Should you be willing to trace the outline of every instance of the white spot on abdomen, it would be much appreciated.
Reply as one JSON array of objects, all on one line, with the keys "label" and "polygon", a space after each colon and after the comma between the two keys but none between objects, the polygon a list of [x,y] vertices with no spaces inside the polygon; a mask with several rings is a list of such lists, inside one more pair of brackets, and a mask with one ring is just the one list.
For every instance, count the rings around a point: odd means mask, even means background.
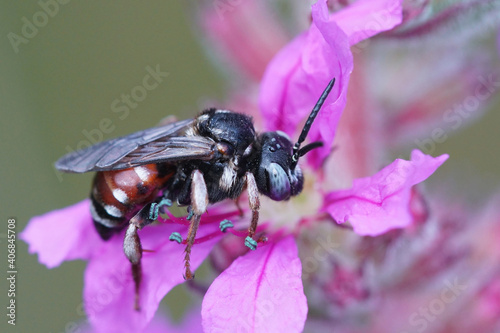
[{"label": "white spot on abdomen", "polygon": [[149,180],[149,176],[150,174],[149,170],[141,166],[137,167],[135,167],[134,170],[135,172],[141,180],[141,181],[145,182]]},{"label": "white spot on abdomen", "polygon": [[91,204],[90,207],[91,214],[93,219],[94,220],[99,223],[109,228],[112,228],[117,226],[117,222],[106,218],[101,217],[97,212],[94,206],[94,204]]},{"label": "white spot on abdomen", "polygon": [[114,217],[115,217],[119,218],[123,216],[122,212],[116,207],[111,205],[105,205],[104,208],[108,214]]},{"label": "white spot on abdomen", "polygon": [[114,197],[121,203],[126,204],[127,204],[129,199],[127,195],[123,190],[119,189],[114,189],[112,192]]}]

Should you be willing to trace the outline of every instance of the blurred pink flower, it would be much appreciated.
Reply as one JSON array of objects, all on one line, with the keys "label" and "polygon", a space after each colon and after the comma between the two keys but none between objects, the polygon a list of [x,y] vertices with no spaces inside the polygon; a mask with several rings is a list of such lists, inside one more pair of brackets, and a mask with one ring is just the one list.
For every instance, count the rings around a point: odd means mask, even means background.
[{"label": "blurred pink flower", "polygon": [[[204,33],[204,37],[210,39],[210,42],[218,44],[222,51],[216,57],[225,59],[227,68],[227,63],[232,63],[232,69],[242,71],[247,77],[255,82],[259,82],[266,66],[272,58],[289,40],[281,25],[275,23],[275,19],[268,10],[267,5],[260,1],[245,1],[233,4],[225,1],[214,1],[213,10],[203,12],[200,18]],[[220,55],[227,55],[225,58]]]},{"label": "blurred pink flower", "polygon": [[[322,141],[324,146],[311,152],[308,156],[308,160],[314,168],[320,167],[326,157],[330,155],[337,126],[346,103],[347,90],[350,76],[353,68],[353,57],[349,47],[382,31],[389,30],[401,22],[401,0],[371,1],[362,0],[330,16],[326,6],[320,0],[313,6],[312,17],[314,22],[309,29],[301,34],[281,50],[268,65],[260,87],[259,106],[268,130],[281,130],[293,137],[297,134],[298,126],[307,116],[322,90],[332,78],[336,77],[336,83],[330,95],[309,134],[310,141]],[[385,18],[375,21],[375,18],[381,16]]]},{"label": "blurred pink flower", "polygon": [[[295,232],[302,264],[305,293],[308,297],[309,313],[305,330],[313,332],[409,332],[418,331],[441,332],[500,332],[499,303],[496,286],[499,278],[498,249],[498,214],[483,206],[472,209],[470,202],[461,198],[453,203],[453,199],[461,195],[445,184],[440,184],[444,189],[441,196],[430,196],[418,186],[403,191],[410,201],[410,208],[403,213],[401,222],[412,221],[406,229],[394,229],[375,237],[360,237],[347,230],[335,229],[309,223],[326,217],[305,214],[300,223],[309,227]],[[308,162],[324,164],[314,172],[318,183],[314,191],[329,192],[331,197],[355,191],[350,187],[363,179],[372,179],[391,154],[416,147],[426,154],[433,154],[438,146],[450,137],[450,132],[462,129],[485,112],[500,89],[498,56],[486,41],[499,30],[499,7],[493,0],[434,2],[423,1],[403,1],[403,23],[394,29],[352,46],[354,70],[350,77],[346,96],[347,102],[336,131],[332,157],[322,161],[317,155]],[[259,109],[251,104],[254,88],[250,86],[234,93],[234,109],[250,110],[260,120]],[[307,111],[302,115],[269,124],[273,112],[265,117],[263,127],[281,129],[294,136]],[[341,13],[361,1],[333,0],[327,4]],[[449,284],[457,294],[451,304],[441,300],[440,293],[450,294]],[[384,16],[375,11],[371,13],[373,20],[359,19],[365,23],[378,23]],[[350,207],[356,214],[364,207],[356,202]],[[293,1],[291,12],[295,13],[303,4]],[[294,17],[294,26],[287,22],[286,27],[299,26],[303,21]],[[250,39],[253,34],[252,29],[242,29]],[[286,77],[287,72],[269,74],[265,75]],[[476,201],[481,189],[472,188]],[[464,293],[459,289],[464,283],[470,288]],[[432,162],[439,163],[446,157],[441,156]],[[298,211],[294,210],[287,216],[289,220]],[[330,191],[337,188],[349,188],[341,191]],[[497,200],[490,206],[499,205]],[[350,219],[355,229],[357,224]]]},{"label": "blurred pink flower", "polygon": [[[216,205],[203,217],[192,254],[192,265],[195,269],[209,254],[214,268],[219,274],[206,291],[201,308],[201,323],[205,332],[249,330],[254,332],[267,331],[337,330],[341,332],[391,332],[397,329],[412,329],[420,318],[419,305],[430,307],[433,295],[443,290],[424,284],[445,277],[452,284],[457,275],[453,268],[465,261],[476,244],[461,248],[454,239],[462,237],[460,218],[449,218],[451,208],[434,196],[430,197],[418,185],[432,174],[449,156],[431,157],[426,145],[413,151],[410,160],[397,159],[390,164],[388,149],[407,143],[413,133],[426,131],[430,119],[440,119],[440,111],[478,86],[469,80],[490,64],[463,69],[470,59],[459,59],[446,69],[447,76],[431,81],[407,80],[418,99],[411,99],[404,92],[402,79],[434,74],[432,68],[393,66],[391,55],[381,60],[388,52],[376,52],[377,42],[367,39],[385,31],[391,32],[377,36],[380,41],[399,40],[398,32],[412,28],[413,20],[426,11],[427,2],[411,6],[399,0],[357,0],[330,14],[325,0],[313,4],[310,27],[286,44],[286,32],[259,1],[241,5],[248,13],[236,7],[221,20],[221,8],[216,9],[217,18],[208,14],[202,24],[230,57],[258,86],[258,96],[240,93],[236,104],[245,104],[263,130],[281,130],[296,138],[306,117],[329,81],[336,77],[336,84],[312,128],[307,140],[324,142],[324,146],[310,153],[302,167],[307,180],[302,195],[285,203],[276,203],[263,198],[259,234],[263,240],[256,251],[250,251],[242,245],[249,214],[247,207],[242,218],[230,202]],[[94,232],[86,200],[74,206],[33,218],[22,235],[32,253],[38,253],[40,262],[52,268],[67,260],[81,259],[89,261],[85,275],[84,300],[90,322],[97,331],[137,332],[145,330],[157,311],[160,300],[176,285],[182,282],[182,247],[167,240],[174,230],[185,236],[187,221],[183,218],[159,219],[159,224],[139,231],[144,248],[153,251],[144,253],[143,264],[144,277],[141,294],[144,304],[140,313],[133,310],[133,284],[128,262],[122,252],[122,238],[116,237],[105,243]],[[498,271],[485,273],[476,292],[471,293],[479,305],[475,314],[487,328],[498,327],[498,288],[495,283]],[[218,223],[227,217],[236,225],[226,237],[218,229]],[[451,81],[457,86],[452,92],[436,98],[435,86],[443,87]],[[319,259],[318,245],[312,242],[332,234],[336,240],[321,241],[322,251],[328,255]],[[262,50],[250,33],[255,30],[268,41]],[[266,13],[260,25],[249,13]],[[491,222],[484,222],[483,235],[493,228]],[[464,219],[474,217],[464,211]],[[380,316],[373,316],[378,305]],[[452,79],[465,77],[464,83]],[[390,95],[381,97],[381,89]],[[490,90],[481,85],[481,92]],[[403,26],[394,30],[403,21]]]}]

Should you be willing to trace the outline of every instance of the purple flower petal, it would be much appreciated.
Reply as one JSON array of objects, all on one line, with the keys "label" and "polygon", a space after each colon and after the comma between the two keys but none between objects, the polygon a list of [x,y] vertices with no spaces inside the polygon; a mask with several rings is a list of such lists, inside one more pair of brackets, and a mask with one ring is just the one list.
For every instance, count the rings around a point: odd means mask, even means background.
[{"label": "purple flower petal", "polygon": [[[28,243],[30,253],[38,253],[40,262],[52,269],[66,260],[83,259],[89,260],[85,275],[84,299],[85,309],[95,330],[105,332],[141,332],[152,319],[162,298],[176,285],[183,282],[184,262],[184,246],[169,241],[168,237],[174,230],[185,236],[188,228],[183,225],[164,224],[148,227],[139,232],[143,248],[155,252],[145,252],[142,259],[143,279],[141,286],[141,312],[134,311],[134,285],[131,273],[131,266],[123,252],[123,235],[114,236],[108,241],[103,241],[95,230],[90,213],[89,200],[85,200],[77,204],[33,218],[21,235],[22,239]],[[222,236],[216,223],[202,224],[196,238],[206,237],[205,241],[195,245],[192,250],[191,261],[192,268],[196,269],[208,254],[214,245]]]},{"label": "purple flower petal", "polygon": [[402,22],[402,0],[359,0],[351,5],[331,15],[331,17],[348,36],[350,45],[353,45],[363,40],[373,36],[383,31],[389,30]]},{"label": "purple flower petal", "polygon": [[336,127],[342,111],[345,106],[348,81],[353,67],[353,60],[347,36],[337,25],[334,21],[329,21],[328,12],[325,1],[318,1],[313,7],[312,12],[313,22],[310,29],[297,37],[277,54],[270,63],[264,75],[261,85],[259,100],[260,108],[268,130],[281,130],[293,137],[297,134],[299,125],[310,112],[330,80],[336,77],[336,82],[319,115],[309,134],[309,141],[323,141],[324,147],[316,150],[308,155],[308,159],[315,167],[319,167],[325,157],[329,154],[335,133]]},{"label": "purple flower petal", "polygon": [[[171,333],[198,333],[203,331],[201,323],[201,310],[199,306],[196,306],[189,309],[180,323],[176,323],[169,319],[167,315],[161,311],[157,312],[152,320],[142,332],[149,333],[162,333],[166,332]],[[87,333],[95,333],[96,331],[87,323],[81,323],[78,327],[78,332]]]},{"label": "purple flower petal", "polygon": [[[183,226],[169,225],[158,225],[145,228],[139,232],[143,248],[155,252],[144,252],[142,260],[143,277],[140,294],[140,312],[134,310],[134,285],[131,273],[131,266],[123,253],[122,246],[123,241],[121,237],[113,237],[100,250],[99,256],[90,261],[85,273],[85,280],[84,295],[85,309],[93,326],[99,331],[106,332],[139,332],[143,330],[153,317],[161,300],[174,286],[183,282],[185,246],[168,240],[168,235],[175,231],[180,232],[184,238],[188,228]],[[191,255],[191,268],[196,269],[209,253],[215,243],[220,240],[222,234],[194,246]],[[217,230],[218,224],[201,225],[196,238],[203,237]]]},{"label": "purple flower petal", "polygon": [[202,332],[200,308],[197,306],[190,309],[181,322],[177,324],[173,323],[164,316],[158,313],[155,316],[151,322],[143,332],[150,333],[166,333],[164,332],[173,333],[197,333]]},{"label": "purple flower petal", "polygon": [[398,159],[373,176],[354,180],[352,188],[333,192],[326,196],[324,209],[339,223],[350,222],[355,232],[361,235],[379,235],[393,228],[402,228],[412,224],[412,218],[409,206],[411,187],[425,180],[449,157],[445,154],[435,158],[424,154],[418,150],[414,150],[411,155],[411,161]]},{"label": "purple flower petal", "polygon": [[346,97],[349,78],[353,68],[353,59],[350,46],[379,32],[390,29],[402,21],[401,0],[362,0],[330,16],[325,0],[321,0],[312,6],[313,23],[309,30],[298,36],[275,56],[266,70],[261,85],[259,100],[259,105],[268,130],[281,130],[294,137],[298,134],[299,126],[309,113],[330,80],[336,77],[336,83],[311,129],[309,136],[309,141],[322,141],[324,146],[311,152],[307,157],[312,166],[316,168],[320,166],[325,158],[329,155],[339,119],[346,104]]},{"label": "purple flower petal", "polygon": [[289,236],[281,241],[261,247],[235,260],[232,265],[216,278],[205,295],[202,306],[202,322],[205,332],[302,332],[307,314],[307,304],[302,285],[301,274],[302,269],[293,237]]},{"label": "purple flower petal", "polygon": [[58,210],[53,211],[40,216],[34,217],[30,220],[25,230],[21,233],[20,238],[29,244],[29,254],[38,253],[40,263],[44,264],[49,268],[53,268],[59,265],[65,260],[88,259],[93,255],[91,254],[105,242],[100,239],[93,225],[89,207],[90,201],[86,199],[74,205]]}]

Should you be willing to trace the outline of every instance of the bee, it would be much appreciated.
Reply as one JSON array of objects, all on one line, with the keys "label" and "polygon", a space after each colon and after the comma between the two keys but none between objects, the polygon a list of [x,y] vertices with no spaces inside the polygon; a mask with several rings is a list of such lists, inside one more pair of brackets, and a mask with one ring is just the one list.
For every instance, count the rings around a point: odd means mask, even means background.
[{"label": "bee", "polygon": [[195,278],[190,266],[190,255],[202,214],[206,211],[208,205],[227,199],[237,199],[246,188],[252,216],[245,245],[255,251],[258,242],[254,239],[259,217],[259,193],[277,201],[283,201],[302,192],[304,180],[302,172],[298,164],[299,158],[313,149],[322,146],[322,142],[314,142],[302,147],[313,122],[336,81],[332,78],[308,117],[297,142],[293,144],[289,137],[281,131],[256,133],[250,116],[230,111],[212,108],[204,111],[196,118],[170,123],[99,143],[81,150],[69,153],[57,161],[55,165],[59,171],[77,173],[96,172],[90,194],[91,214],[95,228],[103,240],[108,240],[115,234],[126,228],[123,246],[124,252],[131,264],[135,288],[135,308],[139,310],[139,291],[142,273],[141,268],[142,247],[137,231],[155,221],[162,209],[175,203],[188,207],[190,224],[186,241],[184,278],[188,280]]}]

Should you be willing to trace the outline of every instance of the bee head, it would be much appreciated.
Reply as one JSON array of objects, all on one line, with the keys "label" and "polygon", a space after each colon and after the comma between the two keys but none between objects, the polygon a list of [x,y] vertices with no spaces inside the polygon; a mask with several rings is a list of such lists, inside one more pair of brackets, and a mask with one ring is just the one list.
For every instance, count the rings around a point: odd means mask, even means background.
[{"label": "bee head", "polygon": [[257,185],[260,192],[274,200],[279,201],[287,200],[292,196],[299,194],[302,191],[304,179],[300,168],[297,164],[293,170],[291,167],[293,162],[292,157],[293,144],[285,133],[279,131],[277,132],[267,132],[260,135],[259,139],[261,147],[261,151],[260,162],[256,173],[255,173]]},{"label": "bee head", "polygon": [[329,83],[313,109],[306,122],[297,142],[293,144],[289,137],[281,131],[264,133],[259,136],[260,149],[261,157],[255,173],[257,185],[260,192],[274,200],[279,201],[287,200],[292,196],[298,195],[302,191],[304,180],[302,172],[298,164],[299,158],[303,156],[311,150],[322,146],[323,142],[313,142],[301,148],[301,144],[306,138],[310,128],[322,105],[333,87],[335,81],[335,77]]}]

